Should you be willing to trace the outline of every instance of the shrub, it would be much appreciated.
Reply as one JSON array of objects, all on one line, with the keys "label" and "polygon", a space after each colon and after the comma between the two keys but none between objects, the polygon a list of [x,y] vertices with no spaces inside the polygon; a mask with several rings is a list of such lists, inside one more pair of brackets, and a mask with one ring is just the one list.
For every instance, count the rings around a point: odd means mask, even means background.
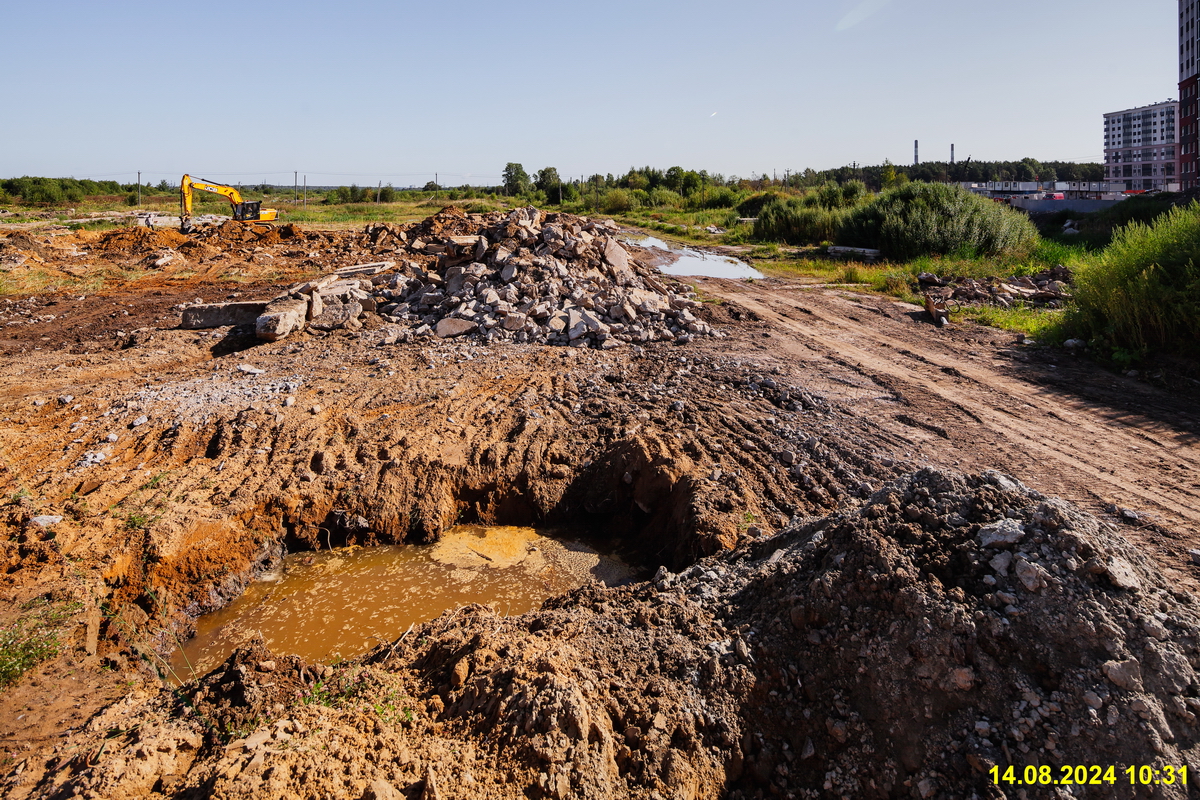
[{"label": "shrub", "polygon": [[754,238],[763,241],[780,241],[795,245],[815,244],[834,237],[846,212],[838,210],[833,210],[805,204],[802,198],[776,198],[762,208],[754,225]]},{"label": "shrub", "polygon": [[783,194],[776,192],[764,192],[752,194],[748,197],[738,204],[736,208],[741,217],[750,218],[759,216],[765,206],[772,201],[786,199]]},{"label": "shrub", "polygon": [[683,203],[683,197],[677,193],[668,189],[662,188],[657,188],[650,191],[648,196],[649,200],[649,205],[653,207],[671,207],[675,208],[680,207]]},{"label": "shrub", "polygon": [[612,214],[626,213],[632,210],[634,206],[632,197],[629,191],[621,189],[610,189],[603,196],[601,200],[601,207],[605,213]]},{"label": "shrub", "polygon": [[1152,350],[1200,352],[1200,229],[1200,204],[1193,202],[1190,206],[1171,209],[1150,225],[1134,222],[1115,231],[1112,244],[1104,251],[1078,269],[1075,282],[1076,306],[1072,321],[1090,336],[1098,338],[1114,351],[1141,353]]},{"label": "shrub", "polygon": [[1039,241],[1036,230],[1026,215],[1002,206],[956,186],[916,182],[885,192],[873,201],[850,211],[837,234],[838,244],[879,249],[885,257],[897,261],[906,261],[924,255],[954,255],[966,258],[1007,254],[1019,255],[1029,252]]},{"label": "shrub", "polygon": [[740,196],[728,187],[718,187],[695,191],[688,196],[687,206],[692,209],[715,209],[732,208],[736,206]]}]

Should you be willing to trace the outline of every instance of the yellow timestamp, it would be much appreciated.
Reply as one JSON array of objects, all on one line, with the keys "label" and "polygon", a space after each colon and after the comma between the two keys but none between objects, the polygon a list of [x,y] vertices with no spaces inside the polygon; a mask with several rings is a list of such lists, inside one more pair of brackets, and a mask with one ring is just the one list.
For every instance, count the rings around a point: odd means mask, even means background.
[{"label": "yellow timestamp", "polygon": [[999,766],[993,766],[990,771],[993,784],[1026,785],[1096,785],[1117,783],[1121,774],[1132,785],[1172,785],[1177,783],[1187,785],[1187,765],[1155,767],[1147,765],[1131,766],[1119,771],[1115,766],[1062,765],[1056,768],[1048,765],[1037,766],[1029,765],[1019,771],[1011,765],[1002,771]]}]

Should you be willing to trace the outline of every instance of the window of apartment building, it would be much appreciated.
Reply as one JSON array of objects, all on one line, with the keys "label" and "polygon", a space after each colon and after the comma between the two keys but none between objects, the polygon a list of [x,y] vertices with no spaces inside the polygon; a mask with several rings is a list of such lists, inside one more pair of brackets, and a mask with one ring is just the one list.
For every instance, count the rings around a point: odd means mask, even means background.
[{"label": "window of apartment building", "polygon": [[1122,177],[1133,177],[1133,164],[1125,164],[1123,167]]}]

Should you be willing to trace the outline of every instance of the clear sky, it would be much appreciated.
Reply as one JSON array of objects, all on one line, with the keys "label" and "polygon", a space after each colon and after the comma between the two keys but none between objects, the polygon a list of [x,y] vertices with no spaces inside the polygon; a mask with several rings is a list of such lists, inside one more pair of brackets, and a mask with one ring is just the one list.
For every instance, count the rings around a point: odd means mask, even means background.
[{"label": "clear sky", "polygon": [[1176,97],[1177,3],[1173,0],[799,0],[550,2],[546,0],[413,2],[277,0],[137,3],[66,0],[46,5],[9,0],[0,7],[0,32],[6,56],[0,81],[0,177],[32,175],[121,179],[177,180],[185,172],[227,182],[290,183],[295,169],[312,184],[422,184],[438,172],[442,185],[497,183],[506,162],[522,162],[528,171],[555,165],[563,177],[677,165],[731,175],[882,162],[911,163],[913,140],[920,139],[922,160],[947,160],[952,142],[959,158],[1096,161],[1102,158],[1102,113]]}]

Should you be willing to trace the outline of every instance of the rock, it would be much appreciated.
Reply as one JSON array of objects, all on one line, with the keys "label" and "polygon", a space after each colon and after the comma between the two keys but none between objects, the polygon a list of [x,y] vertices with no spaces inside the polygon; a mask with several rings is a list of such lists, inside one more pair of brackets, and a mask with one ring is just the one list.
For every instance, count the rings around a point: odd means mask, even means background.
[{"label": "rock", "polygon": [[517,331],[523,328],[528,318],[524,313],[515,312],[505,316],[502,326],[505,330],[512,331]]},{"label": "rock", "polygon": [[1023,558],[1016,558],[1014,571],[1017,577],[1028,591],[1033,592],[1037,592],[1046,585],[1045,572],[1039,566],[1028,561]]},{"label": "rock", "polygon": [[266,371],[249,364],[240,364],[237,368],[238,371],[246,374],[255,375],[263,374]]},{"label": "rock", "polygon": [[1129,562],[1119,557],[1114,556],[1109,558],[1105,566],[1105,573],[1114,586],[1120,589],[1135,591],[1142,589],[1142,583]]},{"label": "rock", "polygon": [[1025,535],[1023,527],[1018,521],[1006,518],[986,526],[981,527],[979,531],[979,539],[982,546],[996,548],[1009,547],[1020,541]]},{"label": "rock", "polygon": [[307,318],[310,321],[320,317],[324,311],[324,302],[321,296],[318,292],[313,292],[309,298],[309,304]]},{"label": "rock", "polygon": [[427,770],[422,793],[421,800],[441,800],[441,795],[438,789],[433,765],[430,765]]},{"label": "rock", "polygon": [[68,405],[75,400],[73,395],[66,394],[58,397],[57,402],[61,405]]},{"label": "rock", "polygon": [[1091,708],[1097,710],[1101,709],[1105,702],[1093,691],[1086,691],[1083,696],[1084,702]]},{"label": "rock", "polygon": [[395,267],[395,261],[383,261],[338,268],[335,270],[335,274],[340,277],[345,277],[357,275],[374,275]]},{"label": "rock", "polygon": [[305,300],[287,298],[270,302],[256,321],[255,327],[258,338],[268,341],[277,341],[304,327],[308,315],[309,303]]},{"label": "rock", "polygon": [[130,425],[131,428],[136,428],[147,423],[148,421],[148,416],[142,415],[133,420],[133,421]]},{"label": "rock", "polygon": [[1189,549],[1188,552],[1190,562],[1194,565],[1200,565],[1200,549]]},{"label": "rock", "polygon": [[1123,661],[1109,661],[1102,665],[1102,671],[1111,682],[1120,688],[1129,691],[1143,691],[1142,675],[1140,663],[1133,657]]},{"label": "rock", "polygon": [[466,334],[475,331],[478,327],[477,323],[467,320],[447,317],[441,320],[437,323],[436,332],[438,337],[443,338],[450,338]]},{"label": "rock", "polygon": [[352,321],[356,321],[362,312],[362,307],[357,301],[343,302],[331,299],[326,302],[321,315],[310,322],[310,326],[318,330],[330,331],[349,326]]},{"label": "rock", "polygon": [[30,524],[43,528],[48,528],[62,522],[63,517],[55,515],[38,515],[30,519]]},{"label": "rock", "polygon": [[362,800],[402,800],[403,795],[388,782],[381,779],[375,779],[369,783],[362,796]]},{"label": "rock", "polygon": [[201,329],[255,324],[258,318],[265,310],[268,304],[266,301],[248,301],[198,305],[191,306],[183,310],[180,328],[187,329]]},{"label": "rock", "polygon": [[781,463],[788,466],[793,465],[796,461],[796,452],[789,450],[780,451],[777,456]]},{"label": "rock", "polygon": [[1013,556],[1011,552],[1007,551],[1003,551],[992,558],[989,562],[989,566],[998,574],[1002,577],[1006,577],[1013,560]]}]

